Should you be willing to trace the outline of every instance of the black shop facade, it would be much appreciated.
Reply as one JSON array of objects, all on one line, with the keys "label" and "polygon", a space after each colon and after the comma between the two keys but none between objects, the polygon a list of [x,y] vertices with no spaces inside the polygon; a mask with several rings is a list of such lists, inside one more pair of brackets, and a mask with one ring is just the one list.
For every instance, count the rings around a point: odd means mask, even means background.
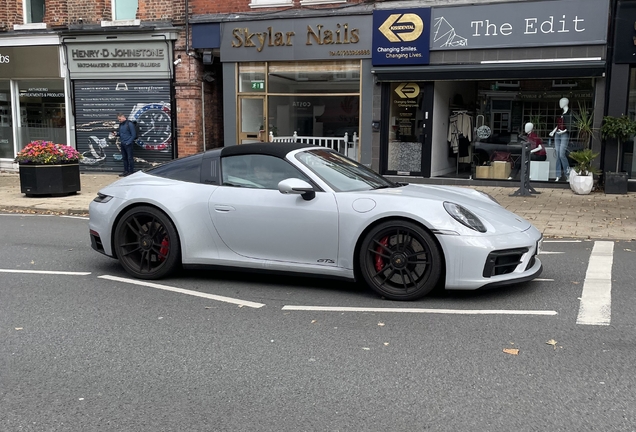
[{"label": "black shop facade", "polygon": [[[379,156],[373,168],[385,175],[399,177],[420,177],[452,182],[456,179],[491,179],[508,180],[515,159],[520,157],[522,138],[531,123],[533,133],[539,138],[547,154],[545,167],[537,181],[555,181],[557,154],[553,132],[566,102],[571,116],[583,112],[594,117],[595,127],[600,127],[605,101],[605,70],[609,1],[552,0],[544,1],[374,11],[373,63],[372,72],[377,83],[373,122],[376,126],[373,136],[373,152]],[[476,167],[489,165],[496,151],[511,155],[509,168],[493,177]],[[589,145],[600,152],[601,141],[582,142],[571,123],[567,152]]]},{"label": "black shop facade", "polygon": [[84,156],[80,162],[82,171],[111,172],[123,172],[123,164],[119,140],[113,132],[118,128],[117,114],[122,113],[138,127],[139,135],[133,147],[136,169],[144,169],[173,159],[175,155],[174,123],[173,44],[176,34],[164,33],[157,35],[148,35],[133,34],[72,36],[63,38],[64,53],[67,59],[73,97],[72,105],[74,120],[76,148]]}]

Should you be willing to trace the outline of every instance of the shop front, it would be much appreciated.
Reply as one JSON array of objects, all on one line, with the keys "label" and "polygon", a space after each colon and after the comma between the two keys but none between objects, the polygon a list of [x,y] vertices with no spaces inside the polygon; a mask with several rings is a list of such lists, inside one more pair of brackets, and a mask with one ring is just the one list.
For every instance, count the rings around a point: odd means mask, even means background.
[{"label": "shop front", "polygon": [[[614,56],[610,74],[610,88],[607,115],[618,117],[625,115],[636,121],[636,43],[636,3],[632,1],[618,1],[615,15]],[[636,157],[634,157],[634,136],[626,142],[620,143],[615,140],[608,140],[604,153],[604,172],[619,172],[626,173],[629,180],[629,189],[636,192]]]},{"label": "shop front", "polygon": [[[380,132],[374,142],[380,155],[378,170],[387,175],[447,179],[493,179],[519,181],[517,169],[521,159],[522,142],[528,135],[541,147],[540,170],[531,171],[537,181],[565,181],[571,161],[566,157],[569,152],[589,146],[600,152],[600,142],[579,134],[579,121],[591,119],[593,127],[600,127],[605,101],[605,65],[607,21],[598,17],[609,17],[609,1],[590,2],[571,0],[547,1],[379,11],[374,12],[374,28],[386,30],[373,34],[374,63],[372,71],[381,84]],[[427,55],[416,57],[383,55],[391,44],[400,52],[425,51],[419,38],[426,38]],[[422,21],[424,30],[416,37],[409,40],[399,36],[412,31],[403,25],[405,21]],[[393,43],[385,34],[387,28],[398,36]],[[387,15],[403,17],[387,26]]]},{"label": "shop front", "polygon": [[80,167],[85,171],[123,171],[123,164],[119,141],[113,132],[118,128],[117,114],[122,113],[136,126],[138,136],[133,147],[136,170],[160,164],[175,157],[174,121],[173,108],[174,95],[172,54],[175,35],[169,34],[156,35],[76,36],[63,38],[65,55],[67,59],[73,93],[73,109],[75,130],[76,148],[83,156]]},{"label": "shop front", "polygon": [[338,16],[223,23],[220,54],[223,70],[224,115],[225,145],[286,140],[295,140],[330,146],[335,143],[345,144],[336,148],[365,163],[371,164],[371,148],[362,144],[371,131],[371,99],[373,83],[370,71],[371,45],[371,15]]},{"label": "shop front", "polygon": [[[40,38],[38,43],[50,43],[50,45],[20,46],[0,46],[0,168],[13,169],[13,160],[18,152],[32,140],[45,140],[63,144],[71,144],[68,139],[69,131],[66,123],[67,113],[67,95],[64,76],[61,68],[59,38]],[[16,39],[15,44],[21,43]]]}]

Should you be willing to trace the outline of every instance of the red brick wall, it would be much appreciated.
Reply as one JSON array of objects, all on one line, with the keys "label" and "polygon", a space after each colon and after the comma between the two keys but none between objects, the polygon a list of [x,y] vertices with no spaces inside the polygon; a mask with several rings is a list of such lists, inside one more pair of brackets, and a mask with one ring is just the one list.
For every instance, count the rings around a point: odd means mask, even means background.
[{"label": "red brick wall", "polygon": [[[231,13],[232,12],[247,12],[262,13],[272,11],[278,11],[290,8],[289,6],[273,8],[252,8],[248,5],[252,2],[249,0],[231,0],[221,1],[199,0],[189,0],[190,12],[195,15],[204,14]],[[332,9],[341,5],[356,3],[362,3],[366,0],[350,0],[347,3],[339,4],[312,5],[310,9]],[[291,8],[301,8],[299,0],[293,0],[293,4]]]},{"label": "red brick wall", "polygon": [[23,24],[23,13],[22,0],[6,0],[4,1],[0,1],[0,30],[5,31],[12,30],[14,24]]}]

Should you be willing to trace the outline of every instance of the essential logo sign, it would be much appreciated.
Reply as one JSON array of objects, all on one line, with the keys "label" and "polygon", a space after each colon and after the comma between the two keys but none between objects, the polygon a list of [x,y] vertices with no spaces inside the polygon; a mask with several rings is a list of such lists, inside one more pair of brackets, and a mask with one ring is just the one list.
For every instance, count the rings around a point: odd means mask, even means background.
[{"label": "essential logo sign", "polygon": [[401,83],[396,87],[395,91],[398,96],[403,99],[409,99],[416,98],[420,93],[420,86],[416,83],[411,82],[409,83]]},{"label": "essential logo sign", "polygon": [[10,59],[9,55],[2,55],[0,52],[0,64],[6,64],[10,63]]},{"label": "essential logo sign", "polygon": [[411,42],[417,40],[423,31],[424,25],[421,18],[418,15],[411,13],[405,14],[391,14],[378,30],[391,42]]},{"label": "essential logo sign", "polygon": [[376,10],[373,14],[373,22],[374,26],[372,62],[374,66],[387,65],[423,65],[429,63],[429,48],[430,32],[429,28],[431,12],[430,8],[422,8],[418,9],[398,10]]}]

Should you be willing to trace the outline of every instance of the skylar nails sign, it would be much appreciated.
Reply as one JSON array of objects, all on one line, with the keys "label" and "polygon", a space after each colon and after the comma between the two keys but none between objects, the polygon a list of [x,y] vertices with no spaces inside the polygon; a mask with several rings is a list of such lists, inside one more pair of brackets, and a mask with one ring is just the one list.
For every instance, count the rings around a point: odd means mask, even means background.
[{"label": "skylar nails sign", "polygon": [[291,19],[282,19],[262,21],[232,22],[224,22],[222,26],[221,51],[222,62],[281,60],[342,59],[371,58],[371,17],[367,15],[359,16],[340,16]]},{"label": "skylar nails sign", "polygon": [[431,20],[431,50],[448,50],[515,47],[528,46],[602,44],[606,42],[609,11],[609,0],[559,0],[557,1],[524,1],[472,6],[433,8]]}]

